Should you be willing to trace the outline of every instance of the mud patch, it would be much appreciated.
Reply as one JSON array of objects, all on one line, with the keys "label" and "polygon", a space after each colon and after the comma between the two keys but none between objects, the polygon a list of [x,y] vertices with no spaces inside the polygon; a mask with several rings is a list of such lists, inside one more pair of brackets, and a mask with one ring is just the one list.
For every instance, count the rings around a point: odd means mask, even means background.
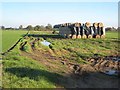
[{"label": "mud patch", "polygon": [[120,57],[118,56],[105,56],[107,57],[103,57],[91,58],[87,60],[87,61],[91,63],[91,67],[92,65],[95,69],[108,75],[114,75],[119,76],[120,72]]}]

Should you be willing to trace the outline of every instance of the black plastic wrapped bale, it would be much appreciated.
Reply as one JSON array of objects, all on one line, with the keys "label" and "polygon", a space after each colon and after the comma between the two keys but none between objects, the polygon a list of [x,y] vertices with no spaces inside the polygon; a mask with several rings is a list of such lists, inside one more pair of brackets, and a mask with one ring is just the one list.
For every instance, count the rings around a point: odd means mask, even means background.
[{"label": "black plastic wrapped bale", "polygon": [[72,39],[73,39],[77,38],[77,34],[79,34],[78,30],[79,32],[79,23],[75,23],[73,24],[71,30],[72,28]]},{"label": "black plastic wrapped bale", "polygon": [[90,34],[90,28],[89,27],[85,27],[85,34],[87,37],[87,39]]},{"label": "black plastic wrapped bale", "polygon": [[89,38],[93,38],[94,32],[93,28],[94,30],[94,27],[92,26],[90,26],[90,31],[88,37]]},{"label": "black plastic wrapped bale", "polygon": [[82,38],[87,38],[85,34],[85,25],[83,24],[81,28],[81,32],[82,30],[81,34]]},{"label": "black plastic wrapped bale", "polygon": [[100,38],[100,35],[96,35],[96,38]]},{"label": "black plastic wrapped bale", "polygon": [[83,26],[80,26],[80,34],[82,37],[85,33],[84,32]]},{"label": "black plastic wrapped bale", "polygon": [[76,27],[77,31],[77,38],[81,38],[81,34],[80,31],[81,31],[80,27]]},{"label": "black plastic wrapped bale", "polygon": [[85,34],[87,37],[87,39],[90,34],[90,29],[91,31],[90,27],[90,23],[88,22],[86,22],[84,27],[85,33]]},{"label": "black plastic wrapped bale", "polygon": [[105,31],[103,27],[103,23],[99,23],[98,25],[99,29],[99,34],[101,38],[105,38]]},{"label": "black plastic wrapped bale", "polygon": [[66,26],[61,26],[59,29],[59,35],[60,35],[66,38],[69,37],[70,37],[70,36],[72,32],[71,33],[71,28]]},{"label": "black plastic wrapped bale", "polygon": [[94,32],[94,33],[93,37],[96,38],[100,38],[99,32],[98,23],[93,23],[94,30],[93,28]]},{"label": "black plastic wrapped bale", "polygon": [[81,23],[76,23],[75,28],[76,26],[77,34],[77,38],[81,38],[81,30],[80,26],[81,28]]},{"label": "black plastic wrapped bale", "polygon": [[72,31],[73,29],[72,34],[72,39],[75,39],[76,37],[77,31],[75,27],[73,27]]},{"label": "black plastic wrapped bale", "polygon": [[98,33],[98,28],[96,27],[94,27],[93,31],[94,29],[94,35],[95,37]]}]

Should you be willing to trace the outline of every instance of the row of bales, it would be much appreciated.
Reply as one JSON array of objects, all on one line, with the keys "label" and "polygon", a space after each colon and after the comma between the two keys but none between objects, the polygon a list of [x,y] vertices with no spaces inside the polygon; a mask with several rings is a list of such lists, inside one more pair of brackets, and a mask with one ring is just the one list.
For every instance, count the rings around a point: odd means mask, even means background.
[{"label": "row of bales", "polygon": [[103,27],[103,23],[96,23],[90,24],[92,23],[87,22],[84,24],[80,23],[76,22],[78,23],[67,23],[55,25],[54,28],[58,28],[59,30],[59,34],[67,38],[73,38],[71,39],[80,38],[105,38],[105,29]]}]

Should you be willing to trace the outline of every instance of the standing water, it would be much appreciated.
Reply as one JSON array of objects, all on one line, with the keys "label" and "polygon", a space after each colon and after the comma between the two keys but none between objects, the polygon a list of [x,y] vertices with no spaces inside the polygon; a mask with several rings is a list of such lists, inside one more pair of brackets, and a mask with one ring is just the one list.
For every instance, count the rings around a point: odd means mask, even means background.
[{"label": "standing water", "polygon": [[45,40],[44,40],[40,43],[46,46],[49,46],[51,43]]},{"label": "standing water", "polygon": [[105,72],[105,74],[110,75],[117,75],[117,71],[115,70],[109,70]]}]

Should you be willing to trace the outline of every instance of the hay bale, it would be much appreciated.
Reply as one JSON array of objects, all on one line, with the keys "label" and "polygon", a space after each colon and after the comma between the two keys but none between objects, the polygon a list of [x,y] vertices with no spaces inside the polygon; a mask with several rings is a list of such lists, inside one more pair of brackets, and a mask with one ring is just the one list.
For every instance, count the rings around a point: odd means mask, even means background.
[{"label": "hay bale", "polygon": [[67,38],[71,38],[72,36],[72,34],[68,34],[67,37]]},{"label": "hay bale", "polygon": [[101,35],[100,38],[105,38],[105,35]]},{"label": "hay bale", "polygon": [[93,23],[93,27],[97,28],[98,27],[98,23],[94,22],[96,23]]},{"label": "hay bale", "polygon": [[65,36],[63,35],[67,34],[65,35],[70,35],[71,33],[71,29],[67,27],[60,27],[59,30],[59,35]]},{"label": "hay bale", "polygon": [[73,24],[71,23],[67,23],[67,26],[71,26]]},{"label": "hay bale", "polygon": [[81,25],[82,24],[77,22],[72,25],[75,27],[80,27]]},{"label": "hay bale", "polygon": [[64,24],[61,24],[61,27],[64,27]]},{"label": "hay bale", "polygon": [[95,39],[96,38],[100,38],[100,35],[96,35]]},{"label": "hay bale", "polygon": [[103,27],[103,23],[99,22],[101,23],[98,23],[99,28],[100,27]]},{"label": "hay bale", "polygon": [[76,35],[74,35],[73,34],[72,39],[76,39]]},{"label": "hay bale", "polygon": [[82,38],[87,38],[87,36],[85,35],[83,35]]},{"label": "hay bale", "polygon": [[67,25],[67,23],[64,23],[65,28]]},{"label": "hay bale", "polygon": [[77,38],[81,38],[81,35],[78,35]]},{"label": "hay bale", "polygon": [[[77,38],[105,38],[105,30],[103,28],[103,23],[99,22],[99,23],[94,22],[96,23],[93,23],[93,26],[90,26],[92,25],[88,22],[87,22],[84,24],[83,25],[81,28],[81,23],[77,22],[75,23],[69,23],[59,24],[62,26],[58,28],[61,30],[59,30],[59,34],[65,36],[66,33],[66,37],[74,39]],[[90,28],[92,27],[92,29]],[[79,29],[80,27],[80,31]]]},{"label": "hay bale", "polygon": [[103,23],[99,22],[101,23],[98,23],[98,27],[101,28],[102,35],[105,35],[105,28],[104,30],[103,26],[104,28]]},{"label": "hay bale", "polygon": [[89,28],[91,24],[88,22],[87,23],[86,21],[85,26]]},{"label": "hay bale", "polygon": [[92,37],[92,35],[88,35],[88,38],[91,39]]},{"label": "hay bale", "polygon": [[72,34],[67,35],[70,37],[72,37]]}]

